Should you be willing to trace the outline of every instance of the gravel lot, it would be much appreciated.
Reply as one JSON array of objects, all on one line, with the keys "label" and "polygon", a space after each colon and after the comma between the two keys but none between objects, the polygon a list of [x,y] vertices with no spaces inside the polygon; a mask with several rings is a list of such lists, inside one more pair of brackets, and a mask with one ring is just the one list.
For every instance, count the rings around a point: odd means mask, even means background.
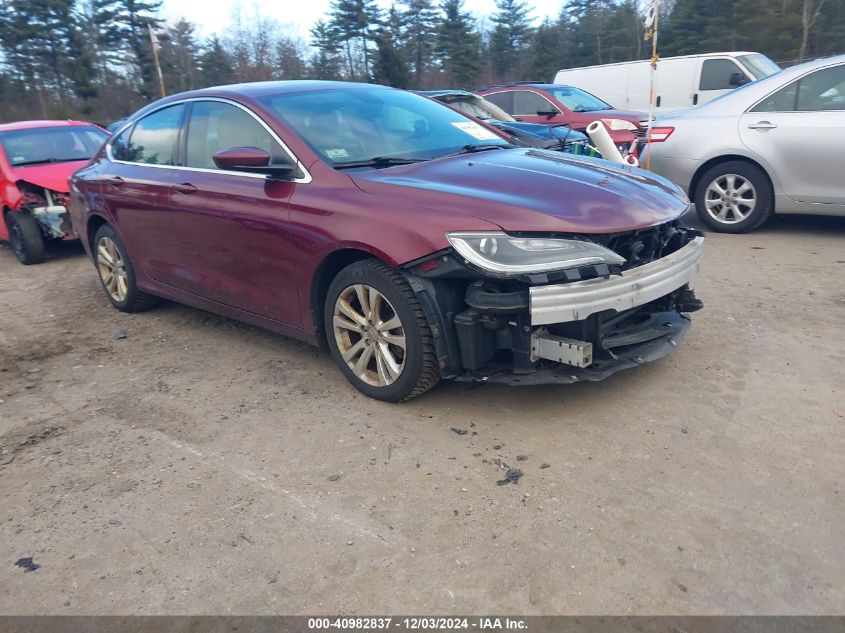
[{"label": "gravel lot", "polygon": [[[0,451],[15,460],[0,467],[0,535],[5,559],[0,576],[0,614],[424,613],[604,614],[841,613],[845,600],[845,491],[845,220],[793,216],[747,236],[709,235],[697,294],[706,302],[682,346],[670,357],[596,384],[513,388],[446,383],[413,403],[390,405],[366,399],[349,387],[325,351],[171,302],[137,316],[112,310],[78,244],[65,244],[42,266],[20,267],[6,244],[0,252]],[[518,485],[495,485],[503,476],[496,459],[525,471]],[[13,563],[30,555],[42,567],[28,573]]]}]

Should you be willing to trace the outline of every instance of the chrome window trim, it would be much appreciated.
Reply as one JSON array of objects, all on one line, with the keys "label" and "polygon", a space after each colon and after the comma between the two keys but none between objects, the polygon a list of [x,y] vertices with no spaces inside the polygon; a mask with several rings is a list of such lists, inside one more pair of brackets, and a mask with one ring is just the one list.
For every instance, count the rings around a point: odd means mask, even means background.
[{"label": "chrome window trim", "polygon": [[829,112],[836,112],[840,110],[819,111],[821,110],[787,110],[767,111],[755,112],[754,109],[756,107],[766,99],[783,89],[794,83],[799,82],[808,76],[816,72],[845,65],[845,63],[835,63],[824,66],[821,66],[808,71],[776,89],[766,94],[745,110],[742,114],[785,114],[806,113]]},{"label": "chrome window trim", "polygon": [[[285,153],[299,171],[305,175],[285,182],[306,184],[312,181],[310,173],[294,153],[266,123],[261,117],[245,106],[233,100],[217,97],[193,97],[185,99],[178,100],[167,103],[145,114],[144,118],[168,107],[183,104],[207,101],[213,101],[235,106],[247,113],[255,119],[281,147]],[[267,180],[269,176],[262,174],[255,174],[237,171],[191,167],[183,165],[164,165],[114,159],[112,151],[113,141],[129,127],[135,125],[141,118],[136,121],[130,121],[116,131],[108,141],[106,145],[106,153],[109,160],[115,163],[157,168],[172,169],[203,173],[222,174],[256,179]]]}]

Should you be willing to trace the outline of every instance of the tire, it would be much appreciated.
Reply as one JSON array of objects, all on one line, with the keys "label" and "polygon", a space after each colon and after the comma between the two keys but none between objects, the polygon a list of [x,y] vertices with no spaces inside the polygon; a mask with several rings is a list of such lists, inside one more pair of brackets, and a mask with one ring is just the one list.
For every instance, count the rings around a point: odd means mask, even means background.
[{"label": "tire", "polygon": [[[696,210],[700,219],[713,231],[736,234],[749,232],[762,226],[771,216],[774,210],[774,199],[771,181],[763,170],[754,164],[743,161],[728,161],[714,166],[705,172],[700,180],[695,193]],[[719,190],[725,193],[720,198]]]},{"label": "tire", "polygon": [[103,224],[96,232],[93,243],[93,255],[94,261],[102,287],[107,297],[114,307],[123,312],[131,313],[143,311],[155,305],[159,301],[157,297],[143,292],[138,289],[133,265],[122,242],[111,227],[107,224]]},{"label": "tire", "polygon": [[[439,382],[440,375],[429,324],[411,287],[401,274],[375,259],[367,259],[352,264],[340,271],[329,287],[324,307],[325,333],[331,353],[341,370],[352,385],[367,396],[383,401],[396,402],[413,398],[425,393]],[[377,304],[376,315],[370,308]],[[361,303],[362,294],[367,306]]]},{"label": "tire", "polygon": [[5,217],[8,229],[10,244],[14,253],[21,264],[28,265],[41,263],[46,259],[45,242],[39,223],[26,211],[10,211]]}]

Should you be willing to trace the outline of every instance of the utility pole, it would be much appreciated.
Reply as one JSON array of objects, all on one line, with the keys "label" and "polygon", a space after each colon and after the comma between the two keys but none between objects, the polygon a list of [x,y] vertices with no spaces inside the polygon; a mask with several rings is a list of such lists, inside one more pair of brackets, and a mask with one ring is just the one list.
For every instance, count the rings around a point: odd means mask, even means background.
[{"label": "utility pole", "polygon": [[162,98],[166,96],[165,88],[162,71],[158,54],[158,52],[161,47],[160,42],[157,37],[153,32],[151,24],[147,23],[155,66],[156,68],[160,90],[160,94]]}]

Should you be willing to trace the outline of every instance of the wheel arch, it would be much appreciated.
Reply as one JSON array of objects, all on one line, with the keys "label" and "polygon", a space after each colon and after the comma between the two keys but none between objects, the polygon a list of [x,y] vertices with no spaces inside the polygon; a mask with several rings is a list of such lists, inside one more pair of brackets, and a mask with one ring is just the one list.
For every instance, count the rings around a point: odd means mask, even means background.
[{"label": "wheel arch", "polygon": [[86,226],[86,242],[89,248],[89,252],[93,259],[95,250],[94,247],[94,237],[101,226],[109,223],[107,219],[100,215],[93,214],[87,219]]},{"label": "wheel arch", "polygon": [[388,265],[392,265],[385,258],[360,246],[348,246],[333,251],[325,256],[315,269],[310,286],[310,308],[315,331],[315,338],[320,346],[326,348],[327,344],[323,315],[326,297],[330,284],[337,274],[344,268],[355,262],[372,258],[377,259]]},{"label": "wheel arch", "polygon": [[775,182],[769,170],[759,162],[747,156],[739,154],[724,154],[707,160],[698,167],[691,180],[688,192],[690,199],[695,200],[703,175],[711,168],[719,164],[732,161],[736,161],[745,162],[758,168],[766,175],[774,194],[774,188]]}]

